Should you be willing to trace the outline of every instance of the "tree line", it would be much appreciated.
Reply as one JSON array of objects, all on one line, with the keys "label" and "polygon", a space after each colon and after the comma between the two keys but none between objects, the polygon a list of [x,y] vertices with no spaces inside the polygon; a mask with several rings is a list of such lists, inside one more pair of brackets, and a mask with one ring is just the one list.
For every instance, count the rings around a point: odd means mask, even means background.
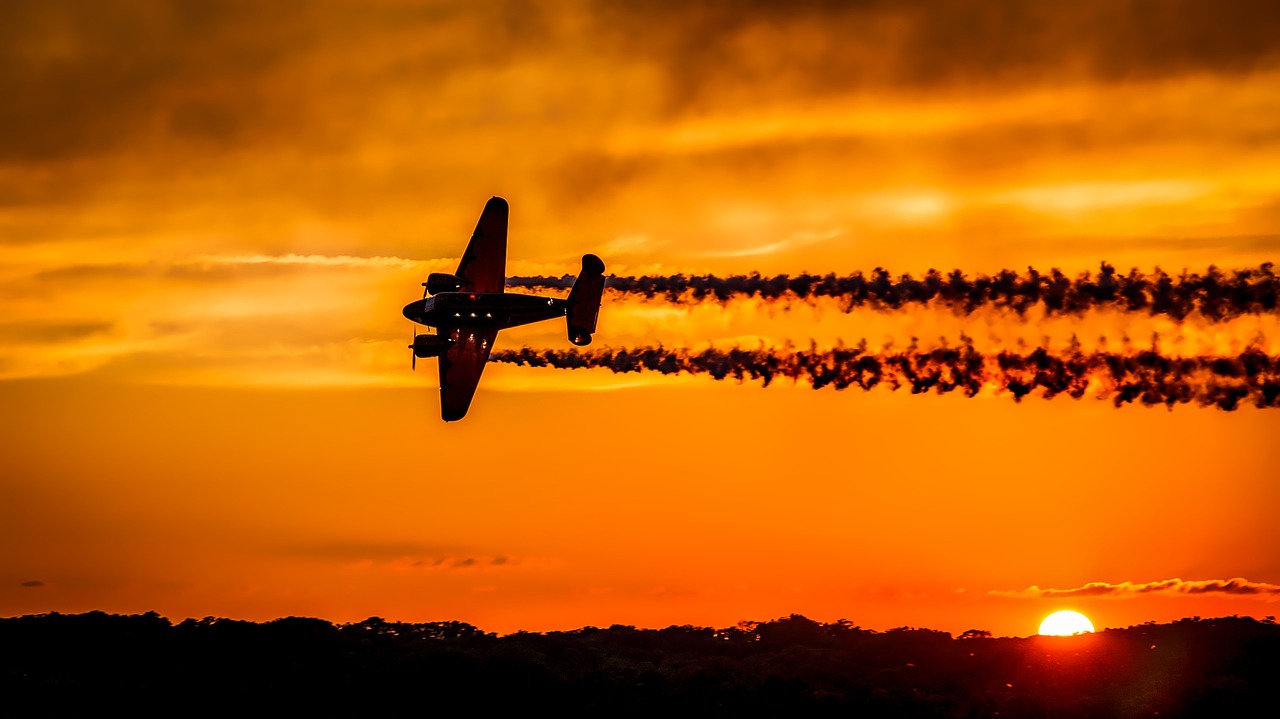
[{"label": "tree line", "polygon": [[121,708],[144,714],[248,712],[395,712],[413,715],[549,711],[560,716],[653,716],[657,715],[927,717],[1195,717],[1271,713],[1280,703],[1280,629],[1271,618],[1229,617],[1146,624],[1073,637],[996,638],[972,629],[956,637],[941,631],[904,627],[878,632],[843,621],[822,624],[799,615],[719,629],[684,625],[651,630],[622,625],[543,633],[523,632],[500,636],[459,621],[409,623],[373,618],[346,624],[292,616],[262,623],[211,617],[173,622],[155,613],[120,615],[91,612],[0,618],[0,695],[10,710],[26,708],[32,714]]}]

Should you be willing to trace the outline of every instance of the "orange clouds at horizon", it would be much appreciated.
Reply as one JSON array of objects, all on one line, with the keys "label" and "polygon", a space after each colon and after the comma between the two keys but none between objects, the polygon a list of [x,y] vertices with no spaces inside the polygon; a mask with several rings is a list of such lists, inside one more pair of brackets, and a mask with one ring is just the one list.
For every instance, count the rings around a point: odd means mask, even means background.
[{"label": "orange clouds at horizon", "polygon": [[[593,251],[618,275],[834,272],[1061,269],[1071,277],[1110,261],[1122,272],[1257,268],[1280,251],[1280,14],[1267,2],[1051,5],[933,0],[906,7],[880,3],[596,3],[315,2],[281,13],[270,5],[124,1],[10,3],[0,10],[0,94],[0,174],[0,457],[0,613],[102,609],[192,616],[461,619],[501,632],[602,624],[731,623],[797,613],[880,628],[905,624],[1029,635],[1053,601],[989,593],[1173,580],[1280,583],[1275,526],[1278,415],[1112,407],[1104,402],[813,392],[802,386],[738,387],[706,379],[489,367],[472,415],[456,426],[438,422],[433,365],[409,372],[403,307],[431,271],[451,271],[487,197],[511,200],[508,275],[562,275]],[[1276,313],[1248,314],[1222,322],[1105,310],[1068,316],[927,306],[844,311],[837,299],[671,303],[608,293],[595,343],[600,346],[905,346],[971,338],[979,349],[1152,344],[1167,354],[1280,353]],[[1132,600],[1074,596],[1100,627],[1193,615],[1275,613],[1256,596],[1152,593]],[[551,322],[502,333],[498,347],[564,348],[564,327]]]}]

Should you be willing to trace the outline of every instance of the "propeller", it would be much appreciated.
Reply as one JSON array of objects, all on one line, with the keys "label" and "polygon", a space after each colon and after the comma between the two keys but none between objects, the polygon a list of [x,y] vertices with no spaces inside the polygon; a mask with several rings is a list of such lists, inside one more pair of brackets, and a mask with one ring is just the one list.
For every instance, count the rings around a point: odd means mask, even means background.
[{"label": "propeller", "polygon": [[409,345],[411,352],[411,369],[416,372],[416,340],[417,334],[416,325],[413,328],[413,343]]}]

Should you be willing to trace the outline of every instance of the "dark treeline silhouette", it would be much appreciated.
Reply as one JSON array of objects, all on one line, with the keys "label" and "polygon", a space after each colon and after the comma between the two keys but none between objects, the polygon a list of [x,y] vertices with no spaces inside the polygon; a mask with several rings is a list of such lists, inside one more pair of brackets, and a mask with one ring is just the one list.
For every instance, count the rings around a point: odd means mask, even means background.
[{"label": "dark treeline silhouette", "polygon": [[988,383],[1018,399],[1037,391],[1047,399],[1061,394],[1080,399],[1093,385],[1101,397],[1110,397],[1116,406],[1137,402],[1149,406],[1193,403],[1233,411],[1246,401],[1259,408],[1280,406],[1280,358],[1251,347],[1236,356],[1169,357],[1152,350],[1116,352],[1099,351],[1083,352],[1077,342],[1061,351],[1040,347],[1025,354],[1006,351],[987,355],[974,348],[972,340],[962,335],[961,346],[922,350],[913,345],[905,350],[868,351],[866,344],[824,350],[783,348],[687,350],[652,347],[592,350],[494,350],[490,361],[561,369],[606,368],[616,373],[651,371],[667,374],[707,374],[716,379],[762,380],[765,386],[776,379],[806,380],[816,389],[830,386],[836,388],[908,387],[912,393],[961,391],[965,396],[973,397]]},{"label": "dark treeline silhouette", "polygon": [[[918,280],[907,274],[895,277],[880,267],[865,275],[810,274],[762,276],[758,273],[720,277],[715,275],[609,276],[605,286],[616,292],[679,303],[754,297],[783,302],[822,297],[838,298],[847,312],[857,308],[888,310],[934,302],[968,314],[983,308],[1010,310],[1021,315],[1041,304],[1047,314],[1077,314],[1103,308],[1170,316],[1181,321],[1195,311],[1210,321],[1224,321],[1246,314],[1276,313],[1280,308],[1280,283],[1271,264],[1225,272],[1212,266],[1203,274],[1184,271],[1175,277],[1159,269],[1149,275],[1134,269],[1123,275],[1105,261],[1097,274],[1083,273],[1073,279],[1056,269],[1043,274],[1031,267],[1024,273],[1006,269],[992,276],[980,274],[970,278],[958,269],[945,274],[932,269]],[[560,277],[508,277],[506,286],[530,289],[568,289],[575,278],[568,275]]]},{"label": "dark treeline silhouette", "polygon": [[881,632],[862,629],[845,620],[823,625],[798,615],[722,629],[683,626],[644,630],[622,625],[543,634],[522,632],[500,637],[460,622],[398,623],[376,618],[340,626],[318,619],[290,617],[262,623],[210,618],[173,623],[154,613],[126,616],[94,612],[78,615],[49,614],[0,619],[0,693],[8,715],[53,715],[70,710],[128,709],[133,714],[184,715],[233,711],[239,714],[405,710],[416,715],[507,712],[605,716],[711,715],[718,716],[1017,717],[1175,717],[1271,715],[1280,699],[1280,631],[1273,619],[1225,618],[1144,625],[1074,637],[991,638],[987,632],[972,629],[955,639],[945,632],[904,627]]}]

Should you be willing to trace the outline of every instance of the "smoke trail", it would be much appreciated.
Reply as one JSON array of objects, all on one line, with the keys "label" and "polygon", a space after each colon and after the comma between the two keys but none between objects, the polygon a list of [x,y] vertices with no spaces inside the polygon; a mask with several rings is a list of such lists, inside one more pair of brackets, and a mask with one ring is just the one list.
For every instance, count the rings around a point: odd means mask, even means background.
[{"label": "smoke trail", "polygon": [[[617,292],[687,304],[712,299],[720,301],[756,296],[772,301],[786,302],[818,297],[839,297],[846,312],[862,307],[889,310],[912,304],[941,303],[969,314],[984,306],[1011,310],[1021,315],[1040,303],[1048,314],[1081,314],[1093,309],[1108,308],[1170,316],[1180,321],[1195,311],[1210,321],[1224,321],[1246,314],[1276,313],[1280,308],[1280,280],[1273,271],[1273,263],[1227,272],[1211,267],[1203,274],[1183,272],[1176,277],[1159,270],[1149,276],[1133,268],[1127,275],[1118,274],[1114,267],[1104,262],[1096,276],[1086,272],[1072,280],[1055,268],[1045,275],[1030,267],[1025,274],[1005,269],[993,276],[978,275],[971,279],[957,269],[945,275],[932,269],[919,280],[906,273],[895,279],[889,272],[878,267],[866,277],[860,272],[845,276],[804,274],[764,277],[757,273],[723,277],[682,275],[627,277],[609,276],[606,286]],[[537,289],[566,289],[572,285],[573,276],[556,277],[513,277],[506,280],[509,287]]]},{"label": "smoke trail", "polygon": [[1260,408],[1280,406],[1280,356],[1271,356],[1254,347],[1234,356],[1169,357],[1154,351],[1082,352],[1077,343],[1061,353],[1041,346],[1025,355],[1007,351],[987,355],[976,350],[969,338],[963,336],[963,346],[922,350],[913,345],[905,350],[868,351],[864,342],[857,347],[800,351],[789,348],[687,350],[655,347],[585,351],[569,350],[495,350],[490,361],[537,367],[574,368],[606,368],[616,373],[655,371],[664,374],[707,374],[717,379],[762,380],[765,387],[777,378],[808,381],[815,389],[830,386],[840,390],[855,386],[868,391],[874,386],[907,387],[914,393],[959,391],[972,398],[986,385],[1011,393],[1016,401],[1038,390],[1046,399],[1062,394],[1078,399],[1091,390],[1101,398],[1110,397],[1116,406],[1137,402],[1147,406],[1195,403],[1231,411],[1247,401]]}]

